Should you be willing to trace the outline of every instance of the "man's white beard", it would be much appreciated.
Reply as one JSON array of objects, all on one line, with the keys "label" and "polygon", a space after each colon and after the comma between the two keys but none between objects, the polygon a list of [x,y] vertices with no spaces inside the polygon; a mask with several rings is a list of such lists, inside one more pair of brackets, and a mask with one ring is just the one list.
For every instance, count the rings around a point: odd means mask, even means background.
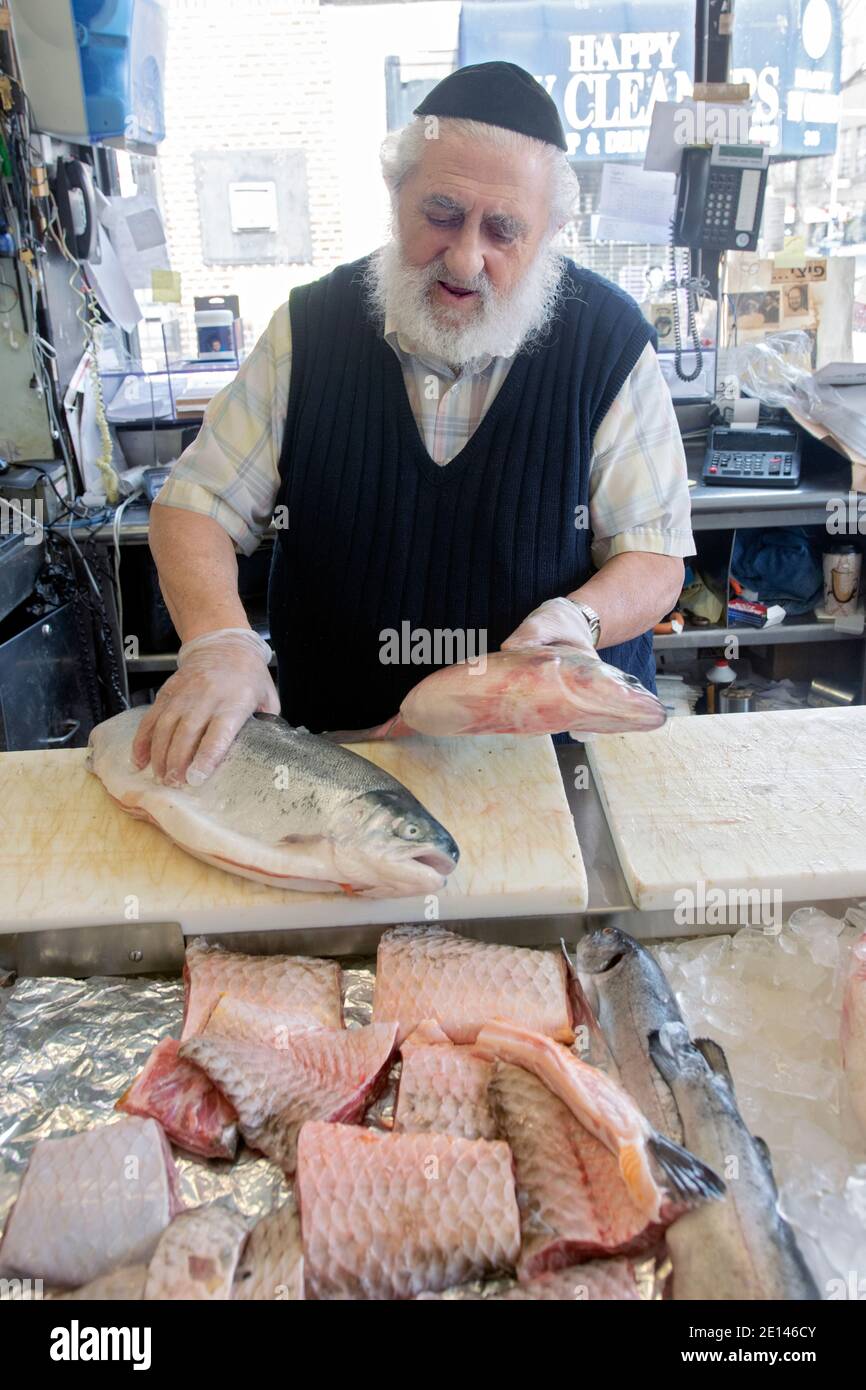
[{"label": "man's white beard", "polygon": [[[415,347],[458,368],[467,367],[487,356],[508,357],[540,338],[555,313],[563,285],[563,258],[545,241],[515,287],[507,295],[496,291],[484,270],[470,282],[456,282],[441,258],[420,268],[407,264],[397,239],[393,239],[372,255],[365,279],[372,305],[382,319],[387,314],[400,334],[412,342]],[[478,298],[465,321],[432,300],[433,286],[440,280],[477,292]]]}]

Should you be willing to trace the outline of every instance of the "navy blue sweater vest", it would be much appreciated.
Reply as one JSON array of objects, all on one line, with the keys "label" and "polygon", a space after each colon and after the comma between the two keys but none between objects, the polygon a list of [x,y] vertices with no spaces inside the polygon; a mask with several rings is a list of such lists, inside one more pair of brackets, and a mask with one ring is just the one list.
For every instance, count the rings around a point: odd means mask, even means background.
[{"label": "navy blue sweater vest", "polygon": [[[592,573],[587,513],[590,455],[594,433],[653,332],[631,298],[598,275],[566,262],[567,292],[542,344],[518,354],[489,411],[462,451],[445,467],[431,461],[408,402],[399,361],[369,312],[361,280],[366,260],[343,266],[291,293],[292,369],[277,504],[288,509],[288,525],[278,531],[269,590],[270,631],[278,663],[283,717],[314,730],[367,727],[393,716],[405,695],[429,671],[453,658],[433,649],[430,664],[392,664],[380,660],[386,631],[483,633],[487,651],[493,651],[542,600],[572,591]],[[651,633],[602,652],[603,657],[655,689]]]}]

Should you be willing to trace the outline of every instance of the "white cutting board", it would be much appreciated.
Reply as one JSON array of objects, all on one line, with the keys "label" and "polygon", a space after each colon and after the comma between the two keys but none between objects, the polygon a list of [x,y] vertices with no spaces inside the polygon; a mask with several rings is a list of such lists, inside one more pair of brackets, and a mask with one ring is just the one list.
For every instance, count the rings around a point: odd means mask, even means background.
[{"label": "white cutting board", "polygon": [[652,733],[594,736],[587,740],[588,754],[627,883],[637,908],[651,910],[675,907],[677,889],[697,890],[698,879],[708,887],[779,889],[785,902],[866,896],[866,706],[674,718]]},{"label": "white cutting board", "polygon": [[[432,916],[432,905],[424,898],[367,899],[340,894],[305,893],[265,887],[202,863],[175,847],[158,829],[123,813],[84,766],[85,750],[0,754],[0,932],[129,922],[179,922],[187,934],[412,921]],[[458,841],[461,861],[437,899],[440,920],[582,912],[588,899],[586,875],[553,746],[549,738],[414,738],[352,746],[405,784]]]}]

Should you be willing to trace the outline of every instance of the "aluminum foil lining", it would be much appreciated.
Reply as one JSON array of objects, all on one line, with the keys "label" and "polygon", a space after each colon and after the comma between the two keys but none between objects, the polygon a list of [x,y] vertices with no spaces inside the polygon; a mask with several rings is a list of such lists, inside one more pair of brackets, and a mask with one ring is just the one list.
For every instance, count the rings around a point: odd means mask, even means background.
[{"label": "aluminum foil lining", "polygon": [[[0,991],[0,1228],[12,1205],[33,1147],[41,1138],[69,1136],[116,1117],[115,1104],[141,1070],[154,1046],[165,1036],[180,1036],[183,1008],[182,980],[95,977],[85,980],[46,978],[20,978],[12,987]],[[183,1201],[192,1207],[219,1199],[244,1217],[258,1219],[286,1198],[290,1187],[275,1165],[243,1148],[234,1163],[191,1156],[174,1147]],[[346,1026],[359,1026],[371,1020],[374,974],[369,964],[343,970]],[[385,1125],[393,1111],[395,1084],[391,1077],[373,1113]]]},{"label": "aluminum foil lining", "polygon": [[[183,1008],[182,980],[94,977],[84,980],[46,977],[20,979],[9,988],[0,988],[0,1229],[5,1224],[31,1153],[39,1139],[69,1136],[116,1117],[115,1104],[140,1071],[154,1046],[166,1036],[180,1036]],[[252,1223],[291,1197],[291,1187],[275,1165],[243,1148],[234,1163],[191,1156],[173,1147],[183,1201],[191,1207],[219,1200]],[[358,1027],[371,1022],[375,974],[372,960],[343,961],[344,1018],[347,1027]],[[392,1127],[400,1062],[395,1064],[380,1095],[368,1110],[364,1123],[385,1129]],[[659,1299],[665,1270],[655,1259],[646,1257],[635,1265],[641,1298]],[[448,1292],[447,1298],[490,1298],[513,1284],[512,1280],[479,1281]]]}]

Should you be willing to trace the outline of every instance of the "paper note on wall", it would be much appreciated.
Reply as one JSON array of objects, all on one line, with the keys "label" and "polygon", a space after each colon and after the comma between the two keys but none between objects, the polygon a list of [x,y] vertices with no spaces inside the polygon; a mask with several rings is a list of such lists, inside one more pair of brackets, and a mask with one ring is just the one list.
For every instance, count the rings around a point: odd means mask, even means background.
[{"label": "paper note on wall", "polygon": [[674,209],[675,175],[663,172],[650,172],[630,165],[604,164],[598,208],[591,220],[591,233],[594,239],[652,244],[667,244],[670,236],[670,227]]},{"label": "paper note on wall", "polygon": [[181,303],[181,277],[180,272],[162,269],[152,269],[151,274],[151,295],[154,302],[175,303]]}]

